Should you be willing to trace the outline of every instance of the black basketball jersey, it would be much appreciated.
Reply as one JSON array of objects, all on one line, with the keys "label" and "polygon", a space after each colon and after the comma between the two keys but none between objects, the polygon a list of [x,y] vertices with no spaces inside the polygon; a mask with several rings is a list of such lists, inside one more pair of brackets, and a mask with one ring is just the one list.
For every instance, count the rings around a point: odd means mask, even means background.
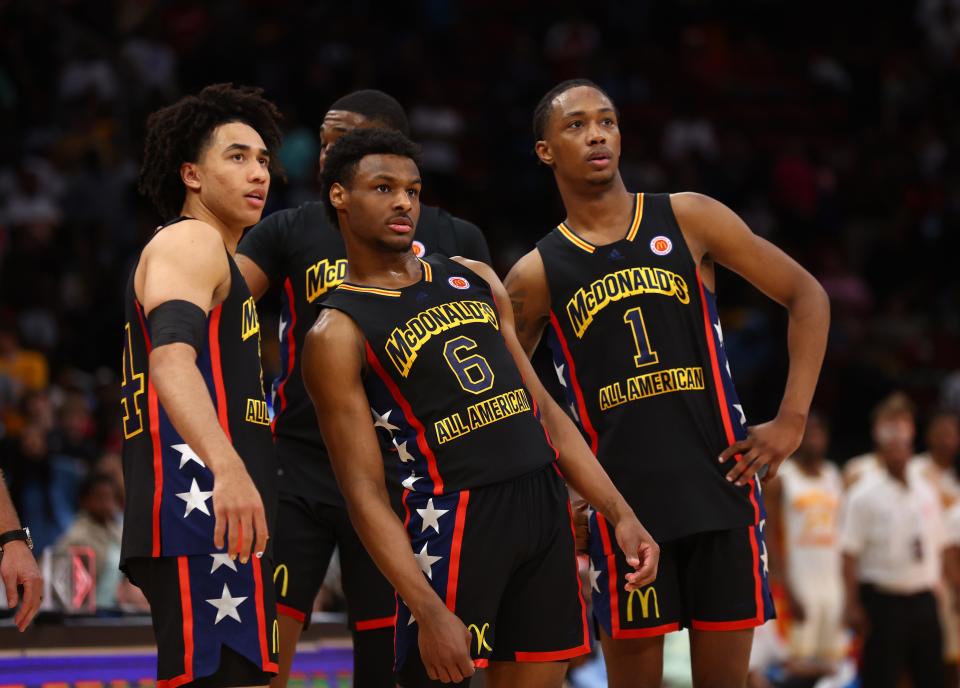
[{"label": "black basketball jersey", "polygon": [[[346,271],[346,252],[339,229],[331,224],[322,203],[312,201],[297,208],[280,211],[267,217],[246,234],[238,247],[238,252],[250,258],[268,275],[271,283],[280,285],[281,301],[280,342],[280,373],[272,386],[273,432],[280,443],[281,491],[297,493],[325,503],[339,505],[343,503],[317,424],[312,404],[305,390],[301,374],[300,356],[305,336],[316,320],[322,300],[343,281]],[[478,228],[435,207],[422,205],[413,248],[418,257],[435,252],[448,256],[459,255],[490,263],[490,257],[483,236]]]},{"label": "black basketball jersey", "polygon": [[[215,522],[212,495],[214,478],[210,469],[174,428],[150,380],[149,361],[151,338],[148,323],[134,290],[134,267],[126,286],[121,408],[123,435],[123,467],[126,496],[121,561],[134,557],[162,557],[214,553],[213,536]],[[245,466],[262,497],[271,531],[276,499],[276,470],[260,363],[260,329],[255,304],[232,257],[227,254],[232,280],[227,298],[209,312],[207,319],[207,339],[195,362],[205,381],[220,424]]]},{"label": "black basketball jersey", "polygon": [[550,325],[547,337],[555,367],[573,413],[594,453],[654,537],[662,541],[697,532],[747,526],[763,518],[759,482],[738,489],[724,478],[731,464],[719,464],[718,454],[732,443],[746,436],[746,418],[735,391],[726,355],[714,296],[704,285],[672,211],[669,194],[637,194],[633,220],[622,240],[596,247],[562,223],[536,244],[544,264],[551,297]]},{"label": "black basketball jersey", "polygon": [[343,283],[324,301],[323,307],[339,309],[353,318],[366,339],[366,367],[363,384],[370,402],[373,421],[384,452],[388,479],[408,490],[439,495],[506,481],[542,468],[557,457],[539,420],[539,412],[501,335],[498,312],[488,284],[472,270],[436,254],[421,261],[422,280],[400,290],[389,290]]}]

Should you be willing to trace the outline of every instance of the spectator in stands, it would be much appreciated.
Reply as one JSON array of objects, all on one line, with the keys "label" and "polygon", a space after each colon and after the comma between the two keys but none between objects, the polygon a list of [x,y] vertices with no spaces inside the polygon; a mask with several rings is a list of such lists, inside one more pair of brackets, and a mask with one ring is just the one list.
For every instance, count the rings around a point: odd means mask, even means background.
[{"label": "spectator in stands", "polygon": [[[896,392],[890,396],[875,409],[872,418],[872,437],[875,447],[885,446],[894,443],[898,446],[909,446],[912,453],[916,431],[916,410],[914,405],[906,395],[901,392]],[[883,465],[875,450],[849,459],[843,469],[844,484],[849,488],[863,477],[882,469]]]},{"label": "spectator in stands", "polygon": [[20,513],[31,528],[36,551],[41,552],[71,525],[75,511],[77,487],[81,476],[80,468],[74,460],[54,454],[49,449],[47,434],[39,424],[29,423],[10,449],[8,465],[11,476],[13,496],[18,500]]},{"label": "spectator in stands", "polygon": [[874,436],[877,467],[863,475],[851,489],[844,508],[840,533],[846,600],[846,618],[852,629],[864,640],[861,677],[863,687],[896,686],[901,673],[907,671],[916,687],[943,686],[942,634],[934,591],[941,581],[941,551],[944,543],[940,501],[931,485],[906,470],[913,453],[914,428],[912,404],[900,394],[885,399],[874,412]]},{"label": "spectator in stands", "polygon": [[117,486],[111,476],[104,473],[94,472],[87,476],[79,490],[79,508],[76,518],[70,527],[55,543],[55,551],[69,553],[73,547],[89,547],[94,553],[97,609],[116,609],[118,588],[123,578],[119,568],[120,550],[122,529]]},{"label": "spectator in stands", "polygon": [[771,582],[781,584],[788,600],[789,658],[798,663],[804,663],[828,673],[846,653],[846,643],[842,618],[843,587],[838,532],[838,518],[843,488],[840,472],[826,457],[829,441],[828,425],[819,413],[811,411],[801,445],[795,455],[787,460],[765,491],[765,502],[768,510],[767,529]]},{"label": "spectator in stands", "polygon": [[[932,416],[927,426],[926,435],[927,451],[915,457],[909,464],[908,471],[928,481],[936,490],[945,513],[960,499],[960,479],[958,475],[956,462],[960,451],[960,419],[954,411],[940,410]],[[955,610],[958,602],[948,581],[938,592],[938,607],[944,635],[944,656],[948,673],[948,684],[955,687],[958,683],[958,660],[960,656],[960,617]]]}]

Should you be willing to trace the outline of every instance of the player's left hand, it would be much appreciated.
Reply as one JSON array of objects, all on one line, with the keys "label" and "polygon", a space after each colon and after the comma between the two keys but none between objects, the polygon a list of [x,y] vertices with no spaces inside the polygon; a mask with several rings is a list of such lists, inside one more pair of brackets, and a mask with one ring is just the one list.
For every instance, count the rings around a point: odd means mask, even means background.
[{"label": "player's left hand", "polygon": [[629,591],[641,588],[653,582],[657,575],[660,552],[659,546],[632,512],[630,516],[622,518],[617,524],[615,534],[618,544],[625,555],[627,564],[634,568],[634,572],[625,575],[626,581],[625,590]]},{"label": "player's left hand", "polygon": [[738,454],[742,457],[727,474],[726,479],[740,487],[745,485],[765,466],[769,467],[762,478],[764,483],[776,476],[780,464],[799,447],[803,435],[806,418],[800,414],[790,415],[779,414],[771,421],[759,425],[748,427],[748,437],[731,445],[721,453],[719,460],[722,464]]}]

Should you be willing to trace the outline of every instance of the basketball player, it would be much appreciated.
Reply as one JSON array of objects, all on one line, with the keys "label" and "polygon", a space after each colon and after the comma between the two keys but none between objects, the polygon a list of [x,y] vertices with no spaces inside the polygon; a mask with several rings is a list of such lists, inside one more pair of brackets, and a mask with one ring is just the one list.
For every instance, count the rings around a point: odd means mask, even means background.
[{"label": "basketball player", "polygon": [[[566,669],[564,660],[589,652],[585,607],[580,593],[570,509],[560,472],[608,518],[631,571],[619,583],[629,591],[654,579],[658,549],[595,460],[572,423],[545,392],[516,340],[507,295],[492,269],[481,262],[437,256],[419,260],[411,249],[419,213],[420,178],[413,144],[396,132],[364,129],[343,137],[329,153],[324,168],[325,203],[343,234],[349,260],[346,279],[323,303],[324,309],[307,337],[303,357],[304,379],[354,525],[374,560],[397,591],[396,660],[400,684],[406,688],[467,680],[476,667],[490,666],[490,686],[560,687]],[[390,506],[384,475],[403,488],[401,522]],[[378,444],[395,447],[396,453],[383,459]]]},{"label": "basketball player", "polygon": [[139,187],[167,221],[143,249],[127,285],[123,364],[123,455],[126,501],[121,566],[149,600],[158,649],[158,681],[168,685],[236,686],[265,685],[276,671],[277,634],[268,533],[275,502],[275,469],[259,358],[260,334],[255,304],[232,256],[244,228],[259,221],[270,184],[271,153],[280,148],[277,108],[261,96],[261,90],[222,84],[208,87],[150,116]]},{"label": "basketball player", "polygon": [[790,657],[794,660],[829,669],[845,655],[846,645],[843,630],[843,595],[842,558],[839,545],[838,518],[844,482],[837,467],[826,459],[829,437],[826,421],[817,413],[811,411],[800,447],[794,456],[782,464],[778,476],[769,482],[765,499],[769,512],[769,534],[771,579],[782,584],[791,603],[790,636]]},{"label": "basketball player", "polygon": [[[272,686],[285,687],[301,630],[308,625],[313,604],[326,573],[335,546],[339,547],[349,620],[354,646],[354,685],[360,688],[393,687],[393,628],[396,608],[394,591],[371,560],[352,527],[302,381],[300,359],[304,337],[315,320],[321,300],[344,279],[347,259],[340,231],[328,218],[321,201],[271,214],[245,235],[238,248],[237,263],[256,300],[273,284],[282,285],[281,374],[274,384],[275,446],[280,467],[278,516],[274,545],[280,638],[280,671]],[[361,90],[343,97],[330,106],[320,130],[321,143],[320,168],[335,141],[353,129],[381,128],[410,133],[404,108],[391,96],[376,90]],[[435,252],[445,255],[460,255],[490,263],[490,255],[480,229],[438,208],[424,205],[413,249],[418,256]]]},{"label": "basketball player", "polygon": [[[690,627],[694,685],[744,685],[753,628],[774,614],[766,579],[763,508],[755,473],[765,465],[773,476],[779,463],[798,446],[824,353],[829,305],[824,291],[807,272],[773,245],[754,235],[725,205],[699,194],[648,194],[627,192],[618,169],[621,142],[616,108],[607,94],[586,79],[561,83],[542,98],[534,116],[537,156],[553,171],[568,217],[515,265],[505,281],[514,306],[518,339],[531,355],[548,325],[554,364],[579,424],[603,466],[664,550],[657,586],[627,596],[615,585],[625,570],[623,559],[611,548],[608,521],[599,513],[590,516],[594,608],[600,627],[611,687],[661,684],[663,633]],[[715,265],[735,270],[789,310],[790,368],[786,391],[776,419],[749,429],[729,372],[715,300]]]}]

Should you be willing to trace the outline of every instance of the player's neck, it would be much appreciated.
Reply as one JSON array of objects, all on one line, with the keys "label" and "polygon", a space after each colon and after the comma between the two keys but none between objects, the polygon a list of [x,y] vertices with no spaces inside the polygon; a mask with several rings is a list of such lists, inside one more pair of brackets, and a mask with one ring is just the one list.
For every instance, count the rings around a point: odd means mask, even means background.
[{"label": "player's neck", "polygon": [[402,252],[387,251],[381,248],[361,245],[348,241],[346,245],[348,264],[345,280],[353,284],[391,289],[400,289],[411,285],[422,279],[422,268],[412,249]]},{"label": "player's neck", "polygon": [[181,215],[204,222],[215,228],[220,234],[227,249],[231,255],[235,254],[237,246],[242,236],[244,227],[232,227],[226,223],[208,208],[198,201],[188,198],[181,210]]},{"label": "player's neck", "polygon": [[560,179],[558,184],[567,214],[565,224],[584,238],[595,243],[607,243],[622,239],[633,217],[634,211],[634,195],[627,190],[619,174],[608,185],[598,186],[564,184]]},{"label": "player's neck", "polygon": [[930,456],[932,461],[941,471],[952,472],[955,467],[955,458],[953,454],[937,454],[930,450]]}]

